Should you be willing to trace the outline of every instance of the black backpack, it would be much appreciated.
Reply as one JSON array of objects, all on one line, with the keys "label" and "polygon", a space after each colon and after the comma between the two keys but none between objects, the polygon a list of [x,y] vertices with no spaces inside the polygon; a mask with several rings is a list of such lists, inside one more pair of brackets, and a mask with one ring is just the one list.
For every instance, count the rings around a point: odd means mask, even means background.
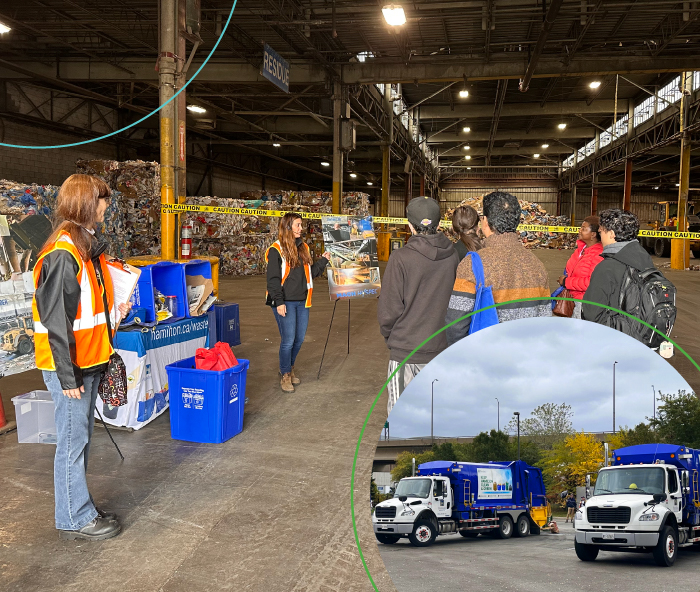
[{"label": "black backpack", "polygon": [[[676,302],[676,288],[657,268],[651,268],[641,271],[628,266],[620,290],[619,309],[632,315],[647,323],[662,333],[665,337],[669,337],[674,325],[677,313]],[[630,331],[628,334],[653,349],[657,349],[666,339],[661,335],[643,324],[629,320]]]}]

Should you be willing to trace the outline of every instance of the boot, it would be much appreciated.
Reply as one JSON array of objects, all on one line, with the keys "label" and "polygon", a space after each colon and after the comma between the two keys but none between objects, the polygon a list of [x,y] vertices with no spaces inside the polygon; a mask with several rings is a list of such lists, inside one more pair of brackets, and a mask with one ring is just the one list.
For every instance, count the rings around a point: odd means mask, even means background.
[{"label": "boot", "polygon": [[295,374],[294,370],[294,366],[292,366],[291,371],[291,381],[293,385],[297,385],[300,384],[301,381],[300,380]]},{"label": "boot", "polygon": [[287,373],[282,376],[280,383],[282,390],[285,392],[291,393],[295,391],[293,384],[292,385],[291,373]]},{"label": "boot", "polygon": [[110,521],[98,516],[91,522],[81,529],[73,531],[69,530],[59,530],[59,538],[65,540],[103,540],[111,538],[118,535],[121,531],[121,527],[118,522]]}]

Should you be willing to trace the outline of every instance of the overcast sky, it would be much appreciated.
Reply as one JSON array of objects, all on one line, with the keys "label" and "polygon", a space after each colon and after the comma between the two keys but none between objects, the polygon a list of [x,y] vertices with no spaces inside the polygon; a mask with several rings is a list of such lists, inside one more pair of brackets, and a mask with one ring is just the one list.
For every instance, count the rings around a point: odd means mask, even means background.
[{"label": "overcast sky", "polygon": [[514,411],[520,411],[522,421],[539,404],[565,402],[573,407],[573,425],[576,430],[593,431],[612,431],[612,402],[613,362],[618,361],[616,368],[616,425],[633,427],[653,414],[652,384],[664,393],[692,389],[670,364],[639,342],[616,331],[591,322],[552,317],[513,321],[483,330],[458,342],[433,360],[407,387],[389,416],[391,438],[430,436],[431,381],[437,377],[434,387],[434,434],[447,437],[470,436],[497,428],[497,396],[500,401],[500,424],[503,432]]}]

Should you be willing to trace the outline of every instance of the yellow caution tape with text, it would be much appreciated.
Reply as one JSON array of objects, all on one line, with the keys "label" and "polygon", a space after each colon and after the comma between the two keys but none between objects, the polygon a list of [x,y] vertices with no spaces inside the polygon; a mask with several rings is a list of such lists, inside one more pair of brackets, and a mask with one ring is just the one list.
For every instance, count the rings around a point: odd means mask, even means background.
[{"label": "yellow caution tape with text", "polygon": [[[291,211],[239,208],[220,206],[185,204],[162,204],[162,212],[166,214],[173,214],[191,212],[213,213],[218,214],[267,217],[282,217]],[[645,237],[679,239],[700,240],[700,232],[685,232],[646,230],[640,230],[638,236]],[[548,226],[528,224],[522,224],[517,227],[519,232],[544,232],[566,234],[575,234],[579,233],[579,227],[563,226]],[[409,222],[406,218],[392,217],[379,217],[375,216],[371,218],[375,224],[390,224],[405,225]],[[335,216],[335,214],[312,212],[294,211],[304,219],[321,219],[328,216]],[[452,225],[450,220],[441,220],[441,227]]]}]

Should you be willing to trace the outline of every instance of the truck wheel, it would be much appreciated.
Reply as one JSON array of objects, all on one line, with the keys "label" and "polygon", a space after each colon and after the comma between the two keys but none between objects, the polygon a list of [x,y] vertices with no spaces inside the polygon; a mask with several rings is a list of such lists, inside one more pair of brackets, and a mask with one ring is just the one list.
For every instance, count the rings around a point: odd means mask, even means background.
[{"label": "truck wheel", "polygon": [[495,532],[496,538],[504,539],[508,539],[512,536],[514,528],[513,527],[513,521],[511,517],[507,515],[499,517],[499,524],[498,528]]},{"label": "truck wheel", "polygon": [[467,538],[475,538],[479,536],[479,532],[477,531],[469,531],[461,530],[463,531],[459,531],[459,533],[462,537]]},{"label": "truck wheel", "polygon": [[375,535],[378,542],[385,544],[394,544],[399,541],[401,537],[399,535],[387,534],[382,534],[376,533]]},{"label": "truck wheel", "polygon": [[409,540],[414,546],[421,547],[426,547],[431,545],[435,540],[437,536],[437,531],[434,524],[428,520],[420,520],[415,523],[414,528],[411,534],[409,534]]},{"label": "truck wheel", "polygon": [[521,514],[518,518],[516,523],[516,527],[514,532],[514,536],[519,537],[527,537],[530,533],[530,525],[528,517],[526,514]]},{"label": "truck wheel", "polygon": [[669,567],[674,565],[676,559],[678,546],[678,536],[676,531],[670,526],[666,526],[661,529],[659,540],[653,551],[653,557],[658,566]]},{"label": "truck wheel", "polygon": [[657,238],[654,243],[654,255],[658,257],[669,257],[671,247],[670,242],[662,238]]},{"label": "truck wheel", "polygon": [[578,558],[582,561],[588,562],[593,561],[597,558],[599,551],[598,547],[581,543],[575,540],[575,551]]},{"label": "truck wheel", "polygon": [[27,338],[20,340],[18,347],[18,351],[20,355],[27,355],[33,352],[33,344],[31,340]]}]

